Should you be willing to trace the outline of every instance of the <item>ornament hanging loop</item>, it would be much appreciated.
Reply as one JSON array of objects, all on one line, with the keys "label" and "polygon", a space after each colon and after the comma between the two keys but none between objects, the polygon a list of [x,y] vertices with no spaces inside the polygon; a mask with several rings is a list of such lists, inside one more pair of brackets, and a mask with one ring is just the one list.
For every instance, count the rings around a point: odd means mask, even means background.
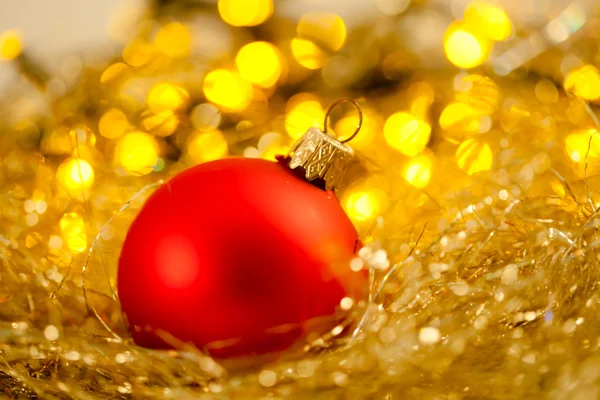
[{"label": "ornament hanging loop", "polygon": [[363,118],[363,114],[361,108],[357,102],[349,98],[341,98],[331,104],[328,108],[325,114],[324,121],[324,133],[328,133],[328,122],[330,114],[335,107],[343,103],[349,103],[353,105],[357,109],[358,115],[358,122],[355,130],[352,135],[345,139],[338,141],[343,144],[348,142],[355,138],[359,132],[362,126]]},{"label": "ornament hanging loop", "polygon": [[[353,139],[358,133],[362,125],[363,115],[360,106],[353,99],[343,98],[331,104],[325,113],[324,130],[313,127],[308,129],[304,135],[294,143],[286,159],[290,170],[299,169],[309,182],[316,181],[318,186],[330,190],[334,189],[341,181],[346,170],[352,161],[354,153],[351,147],[344,143]],[[338,105],[346,102],[351,103],[358,111],[358,123],[356,129],[351,136],[342,140],[338,139],[330,133],[327,133],[327,125],[332,109]]]}]

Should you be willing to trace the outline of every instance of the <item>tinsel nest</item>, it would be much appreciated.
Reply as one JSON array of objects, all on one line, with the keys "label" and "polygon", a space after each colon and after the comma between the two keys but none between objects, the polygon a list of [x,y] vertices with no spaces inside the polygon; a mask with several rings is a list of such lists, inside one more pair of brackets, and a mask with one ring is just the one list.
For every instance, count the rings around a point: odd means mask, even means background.
[{"label": "tinsel nest", "polygon": [[[370,270],[370,301],[355,303],[346,325],[321,338],[309,337],[304,351],[282,356],[278,361],[260,365],[221,363],[202,351],[171,338],[177,351],[153,351],[133,345],[114,290],[118,255],[127,227],[157,183],[190,165],[177,137],[190,134],[189,105],[178,110],[179,128],[161,144],[163,166],[141,176],[115,171],[112,155],[115,141],[96,134],[99,119],[110,106],[128,110],[132,124],[145,129],[143,112],[120,96],[121,85],[100,79],[108,64],[85,67],[72,88],[59,96],[49,96],[49,111],[31,113],[25,125],[9,117],[30,106],[19,88],[2,102],[0,149],[0,394],[13,398],[67,399],[144,398],[201,399],[335,399],[592,399],[600,397],[600,232],[600,181],[598,177],[600,147],[595,107],[529,72],[501,79],[482,70],[475,74],[415,71],[385,83],[363,86],[358,90],[331,91],[321,99],[323,105],[342,96],[356,97],[364,108],[384,117],[403,109],[418,113],[434,127],[427,151],[426,182],[404,172],[411,158],[385,145],[382,122],[373,116],[373,144],[357,148],[358,160],[338,195],[343,200],[359,188],[385,194],[372,216],[360,206],[356,222],[365,245],[353,263]],[[223,112],[222,130],[231,155],[240,155],[266,132],[285,132],[282,115],[288,95],[276,94],[266,109],[245,114]],[[174,82],[189,92],[188,105],[204,102],[193,67],[167,63],[153,68],[145,90],[159,80]],[[56,177],[58,165],[71,156],[89,160],[95,171],[94,185],[78,197]],[[442,118],[449,105],[457,101],[479,111],[472,114]],[[24,58],[20,59],[23,75],[38,76]],[[357,212],[344,200],[351,217]],[[312,86],[294,87],[290,94]],[[277,145],[290,146],[287,138]],[[120,83],[132,78],[119,76]]]}]

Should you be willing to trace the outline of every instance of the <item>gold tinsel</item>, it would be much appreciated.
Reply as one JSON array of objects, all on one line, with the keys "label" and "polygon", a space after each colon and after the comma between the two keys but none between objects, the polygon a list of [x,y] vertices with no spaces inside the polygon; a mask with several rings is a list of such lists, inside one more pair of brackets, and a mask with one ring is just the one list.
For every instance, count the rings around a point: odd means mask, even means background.
[{"label": "gold tinsel", "polygon": [[[22,51],[18,33],[9,30],[0,39],[0,54],[34,85],[20,80],[0,101],[0,393],[10,398],[79,399],[131,398],[258,399],[513,399],[517,398],[600,399],[600,194],[600,142],[596,103],[600,97],[598,18],[585,1],[541,12],[535,23],[527,25],[528,5],[513,5],[509,14],[493,3],[473,2],[458,16],[427,2],[377,1],[378,18],[350,26],[336,13],[308,12],[295,22],[281,16],[268,0],[220,0],[217,6],[200,2],[154,2],[143,11],[134,36],[121,30],[111,31],[121,50],[92,60],[69,56],[55,77],[36,64],[35,56]],[[221,362],[174,338],[168,338],[178,350],[152,351],[132,345],[115,290],[117,258],[127,227],[156,185],[191,165],[231,155],[274,159],[309,127],[323,123],[324,106],[345,95],[359,100],[365,116],[360,134],[352,143],[359,156],[338,196],[366,243],[348,268],[370,270],[371,295],[368,302],[343,301],[342,308],[351,309],[351,320],[323,337],[308,337],[304,352],[284,356],[272,363]],[[357,125],[351,109],[334,117],[333,130],[342,137]]]}]

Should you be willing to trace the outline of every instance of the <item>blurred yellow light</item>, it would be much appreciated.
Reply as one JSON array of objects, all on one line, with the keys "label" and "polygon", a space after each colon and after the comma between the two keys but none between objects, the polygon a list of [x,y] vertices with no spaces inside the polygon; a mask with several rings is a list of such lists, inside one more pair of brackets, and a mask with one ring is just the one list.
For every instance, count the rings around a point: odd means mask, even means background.
[{"label": "blurred yellow light", "polygon": [[440,116],[439,121],[440,126],[443,130],[447,131],[444,137],[451,142],[457,143],[468,133],[477,133],[480,129],[480,118],[486,114],[468,104],[460,102],[453,102],[446,106],[443,110]]},{"label": "blurred yellow light", "polygon": [[305,92],[301,92],[296,94],[295,94],[287,100],[286,106],[285,108],[285,112],[288,113],[301,104],[305,102],[313,102],[320,103],[319,98],[315,95],[311,93]]},{"label": "blurred yellow light", "polygon": [[588,129],[575,132],[568,135],[565,139],[565,149],[569,157],[574,161],[580,163],[586,163],[586,154],[588,158],[596,158],[600,157],[600,133],[594,129]]},{"label": "blurred yellow light", "polygon": [[240,76],[238,73],[223,69],[218,69],[207,74],[205,78],[203,88],[206,98],[210,101],[227,109],[234,111],[242,111],[249,105],[253,97],[253,88],[251,84]]},{"label": "blurred yellow light", "polygon": [[277,81],[281,74],[281,67],[279,54],[277,49],[269,43],[265,42],[254,42],[248,44],[241,48],[236,57],[235,62],[241,76],[248,81],[262,87],[272,87]]},{"label": "blurred yellow light", "polygon": [[221,122],[221,115],[218,109],[214,105],[207,103],[203,103],[194,107],[189,117],[191,122],[195,129],[202,131],[217,129]]},{"label": "blurred yellow light", "polygon": [[600,98],[600,73],[596,67],[588,64],[571,71],[567,76],[564,82],[565,91],[574,93],[577,96],[587,100],[596,100]]},{"label": "blurred yellow light", "polygon": [[245,119],[243,120],[242,120],[236,124],[235,129],[236,132],[244,132],[248,131],[254,127],[254,124],[250,121]]},{"label": "blurred yellow light", "polygon": [[133,175],[139,174],[144,175],[150,173],[158,160],[158,146],[153,136],[143,132],[135,131],[126,134],[121,138],[117,144],[115,156],[117,163],[123,167],[127,172]]},{"label": "blurred yellow light", "polygon": [[277,156],[284,155],[288,154],[290,150],[290,146],[278,144],[272,144],[264,149],[260,154],[260,157],[267,160],[275,161]]},{"label": "blurred yellow light", "polygon": [[[452,126],[458,123],[463,122],[467,119],[479,115],[470,105],[460,102],[453,102],[446,106],[440,115],[439,122],[442,129],[447,129]],[[468,121],[467,126],[460,127],[469,131],[473,131],[471,127],[473,121]],[[478,127],[475,127],[475,131],[477,131]]]},{"label": "blurred yellow light", "polygon": [[434,89],[428,84],[424,82],[416,82],[409,87],[407,93],[408,98],[411,103],[410,109],[410,113],[418,118],[423,119],[428,115],[430,106],[434,102],[435,98]]},{"label": "blurred yellow light", "polygon": [[57,155],[66,154],[70,154],[75,147],[72,138],[70,134],[71,130],[66,126],[59,126],[45,133],[40,144],[41,150],[44,154],[52,154]]},{"label": "blurred yellow light", "polygon": [[165,137],[170,135],[174,133],[177,128],[179,124],[179,120],[177,116],[170,110],[166,110],[157,114],[151,114],[143,119],[142,124],[143,128],[147,131],[153,134],[158,136]]},{"label": "blurred yellow light", "polygon": [[[352,139],[351,143],[353,148],[360,149],[364,148],[373,142],[376,135],[380,132],[381,128],[378,123],[378,117],[372,110],[363,110],[363,118],[362,125],[356,137]],[[342,118],[335,126],[334,130],[341,139],[346,138],[353,134],[359,121],[359,116],[353,113]]]},{"label": "blurred yellow light", "polygon": [[144,41],[140,39],[136,39],[128,44],[123,50],[122,55],[124,61],[131,66],[136,67],[140,67],[148,63],[152,58],[155,52],[154,47]]},{"label": "blurred yellow light", "polygon": [[119,62],[116,63],[111,64],[102,74],[100,79],[101,83],[106,83],[116,79],[123,76],[125,72],[131,68],[127,64]]},{"label": "blurred yellow light", "polygon": [[293,38],[291,42],[291,49],[295,60],[304,67],[312,70],[321,68],[327,59],[327,53],[314,43],[312,41],[298,38]]},{"label": "blurred yellow light", "polygon": [[556,86],[551,80],[547,79],[540,79],[536,84],[535,89],[535,93],[537,98],[540,102],[548,104],[557,102],[559,99],[559,92]]},{"label": "blurred yellow light", "polygon": [[380,207],[379,202],[375,194],[369,191],[359,191],[361,192],[356,192],[349,195],[346,202],[346,210],[350,218],[355,221],[361,222],[369,220],[377,216]]},{"label": "blurred yellow light", "polygon": [[77,125],[69,131],[69,135],[72,141],[73,149],[79,147],[81,151],[84,151],[85,147],[80,147],[85,144],[92,147],[95,146],[96,140],[95,134],[87,126],[83,125]]},{"label": "blurred yellow light", "polygon": [[0,35],[0,59],[8,60],[12,60],[19,56],[21,52],[22,48],[21,42],[21,38],[18,32],[13,30],[7,30]]},{"label": "blurred yellow light", "polygon": [[305,133],[309,128],[316,127],[323,128],[324,115],[324,111],[318,101],[306,100],[297,104],[286,113],[285,122],[285,128],[287,132],[292,139],[297,139]]},{"label": "blurred yellow light", "polygon": [[158,113],[169,110],[170,111],[175,110],[185,105],[188,97],[187,92],[183,89],[167,83],[159,83],[151,88],[147,96],[146,101],[149,109],[154,113]]},{"label": "blurred yellow light", "polygon": [[270,132],[261,136],[258,142],[256,147],[259,152],[263,151],[268,147],[274,144],[278,145],[283,143],[283,136],[276,132]]},{"label": "blurred yellow light", "polygon": [[225,22],[233,26],[253,26],[261,24],[269,18],[273,12],[273,0],[218,0],[218,10],[221,17]]},{"label": "blurred yellow light", "polygon": [[197,164],[222,158],[226,156],[228,152],[228,145],[226,140],[222,133],[218,130],[213,130],[211,131],[194,133],[188,140],[187,145],[187,151],[189,156],[194,163]]},{"label": "blurred yellow light", "polygon": [[490,39],[496,41],[501,41],[506,39],[512,35],[512,22],[506,13],[501,7],[481,1],[474,1],[469,5],[465,11],[464,18],[466,23],[485,35]]},{"label": "blurred yellow light", "polygon": [[59,183],[67,192],[72,197],[80,201],[85,200],[88,196],[88,192],[94,182],[94,171],[91,165],[85,160],[78,158],[71,158],[62,162],[57,169],[56,176]]},{"label": "blurred yellow light", "polygon": [[286,155],[289,151],[289,147],[286,143],[286,139],[278,133],[274,132],[270,132],[263,135],[259,140],[257,146],[258,156],[264,159],[271,160],[275,160],[276,155]]},{"label": "blurred yellow light", "polygon": [[187,27],[182,24],[177,22],[173,22],[162,27],[157,34],[155,38],[154,43],[158,50],[170,57],[184,57],[189,55],[191,44],[191,36]]},{"label": "blurred yellow light", "polygon": [[302,16],[297,26],[297,36],[302,39],[307,39],[330,51],[337,51],[344,45],[346,38],[346,27],[342,18],[336,14],[325,12],[308,12]]},{"label": "blurred yellow light", "polygon": [[414,156],[421,152],[429,142],[431,131],[430,125],[426,122],[416,118],[410,114],[405,112],[399,112],[390,116],[387,120],[384,126],[384,138],[389,145],[402,153],[409,156]]},{"label": "blurred yellow light", "polygon": [[412,185],[420,189],[426,187],[429,183],[432,173],[432,159],[426,155],[420,155],[413,158],[407,162],[403,169],[402,174],[405,180]]},{"label": "blurred yellow light", "polygon": [[119,137],[125,133],[129,126],[129,123],[126,115],[120,110],[115,108],[111,108],[103,114],[99,121],[99,133],[104,137],[110,139],[114,139]]},{"label": "blurred yellow light", "polygon": [[480,65],[486,61],[493,45],[489,40],[470,28],[462,24],[454,23],[450,25],[445,34],[444,41],[444,49],[446,56],[451,63],[461,68],[472,68]]},{"label": "blurred yellow light", "polygon": [[477,139],[467,139],[461,143],[456,152],[456,159],[459,167],[468,174],[472,175],[480,172],[489,170],[492,166],[493,156],[491,149],[486,143]]},{"label": "blurred yellow light", "polygon": [[88,245],[84,219],[76,213],[72,212],[70,213],[65,213],[61,218],[59,223],[61,231],[69,249],[74,253],[80,253],[86,250],[87,246]]},{"label": "blurred yellow light", "polygon": [[493,80],[488,77],[477,74],[470,74],[461,78],[460,81],[461,86],[464,86],[464,90],[456,93],[455,96],[456,101],[467,104],[475,111],[482,113],[482,115],[487,115],[492,113],[496,110],[500,97],[500,91],[497,84]]}]

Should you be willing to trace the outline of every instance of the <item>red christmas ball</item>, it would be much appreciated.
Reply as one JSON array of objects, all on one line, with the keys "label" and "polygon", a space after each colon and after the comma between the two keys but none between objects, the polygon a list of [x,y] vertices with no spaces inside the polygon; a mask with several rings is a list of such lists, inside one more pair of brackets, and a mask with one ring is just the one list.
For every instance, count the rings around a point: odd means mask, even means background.
[{"label": "red christmas ball", "polygon": [[357,232],[332,192],[323,190],[297,176],[284,164],[254,159],[231,158],[203,164],[186,170],[163,185],[149,198],[129,229],[120,257],[118,273],[118,289],[122,307],[129,321],[134,341],[141,346],[160,349],[170,347],[155,332],[161,330],[184,342],[190,342],[217,357],[231,357],[276,352],[286,349],[315,329],[329,329],[340,321],[339,304],[343,297],[360,297],[365,289],[364,275],[350,271],[348,265],[356,250],[358,242]]}]

